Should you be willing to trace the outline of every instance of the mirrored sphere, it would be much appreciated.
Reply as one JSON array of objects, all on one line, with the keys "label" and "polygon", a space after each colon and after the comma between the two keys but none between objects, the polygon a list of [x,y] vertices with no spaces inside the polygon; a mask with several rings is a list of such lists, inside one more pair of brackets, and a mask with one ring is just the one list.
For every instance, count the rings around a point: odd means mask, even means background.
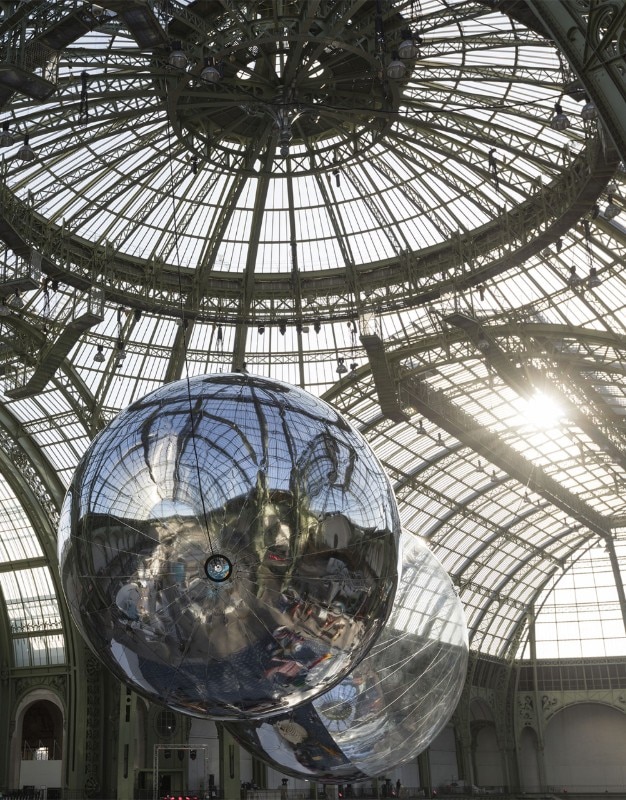
[{"label": "mirrored sphere", "polygon": [[161,387],[125,410],[96,438],[81,461],[64,502],[59,533],[59,551],[62,579],[70,610],[81,632],[106,665],[143,695],[183,712],[220,719],[261,716],[289,709],[328,690],[351,670],[376,640],[392,606],[397,581],[399,518],[389,480],[364,439],[330,405],[295,387],[247,374],[200,376]]},{"label": "mirrored sphere", "polygon": [[402,572],[392,611],[385,629],[364,660],[342,681],[321,696],[289,713],[265,720],[250,720],[227,723],[228,729],[246,749],[284,773],[323,782],[346,783],[384,775],[391,768],[413,759],[429,745],[453,714],[465,681],[468,656],[467,630],[461,603],[447,574],[437,559],[415,535],[405,532],[402,536]]}]

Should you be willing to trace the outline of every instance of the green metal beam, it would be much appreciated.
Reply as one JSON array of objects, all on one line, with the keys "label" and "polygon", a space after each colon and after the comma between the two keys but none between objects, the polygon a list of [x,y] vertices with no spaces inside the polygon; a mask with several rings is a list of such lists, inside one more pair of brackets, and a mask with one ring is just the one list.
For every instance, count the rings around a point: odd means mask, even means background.
[{"label": "green metal beam", "polygon": [[622,73],[623,67],[622,45],[626,21],[626,6],[620,3],[608,3],[603,0],[593,0],[583,5],[572,2],[556,2],[552,0],[526,0],[528,7],[535,13],[567,59],[588,95],[594,103],[622,159],[626,160],[626,90]]}]

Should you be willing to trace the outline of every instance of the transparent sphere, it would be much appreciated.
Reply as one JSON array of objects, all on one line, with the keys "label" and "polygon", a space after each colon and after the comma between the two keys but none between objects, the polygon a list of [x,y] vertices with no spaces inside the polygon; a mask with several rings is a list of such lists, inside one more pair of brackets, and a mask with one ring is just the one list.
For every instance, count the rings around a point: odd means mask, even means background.
[{"label": "transparent sphere", "polygon": [[64,503],[59,533],[59,553],[62,581],[72,615],[89,644],[115,674],[145,696],[178,711],[221,719],[260,716],[291,708],[330,689],[367,653],[388,617],[396,587],[400,525],[395,500],[386,475],[364,439],[328,404],[297,388],[248,374],[201,376],[166,385],[126,409],[95,439],[78,467]]},{"label": "transparent sphere", "polygon": [[391,614],[385,629],[364,660],[342,681],[321,696],[289,713],[264,720],[249,720],[227,723],[228,729],[247,750],[287,774],[328,783],[354,782],[387,774],[391,768],[413,759],[430,744],[450,718],[458,702],[466,676],[468,653],[467,631],[461,603],[447,574],[435,556],[412,533],[402,535],[402,573]]}]

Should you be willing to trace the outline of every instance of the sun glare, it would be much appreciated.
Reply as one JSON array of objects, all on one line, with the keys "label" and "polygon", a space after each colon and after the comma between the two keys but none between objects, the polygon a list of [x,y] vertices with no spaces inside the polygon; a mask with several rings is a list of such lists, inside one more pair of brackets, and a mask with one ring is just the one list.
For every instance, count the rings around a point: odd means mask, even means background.
[{"label": "sun glare", "polygon": [[532,397],[522,402],[521,412],[526,422],[536,428],[544,430],[557,427],[565,417],[564,410],[554,397],[542,391],[537,391]]}]

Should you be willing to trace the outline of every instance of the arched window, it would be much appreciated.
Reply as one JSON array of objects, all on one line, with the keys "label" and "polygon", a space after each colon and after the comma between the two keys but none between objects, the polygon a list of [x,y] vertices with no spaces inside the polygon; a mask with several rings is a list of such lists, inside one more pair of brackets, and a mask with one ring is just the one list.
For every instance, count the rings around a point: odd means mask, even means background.
[{"label": "arched window", "polygon": [[24,714],[22,729],[22,741],[21,746],[22,760],[34,760],[39,761],[62,760],[63,726],[62,713],[58,707],[49,700],[38,700],[28,707]]}]

